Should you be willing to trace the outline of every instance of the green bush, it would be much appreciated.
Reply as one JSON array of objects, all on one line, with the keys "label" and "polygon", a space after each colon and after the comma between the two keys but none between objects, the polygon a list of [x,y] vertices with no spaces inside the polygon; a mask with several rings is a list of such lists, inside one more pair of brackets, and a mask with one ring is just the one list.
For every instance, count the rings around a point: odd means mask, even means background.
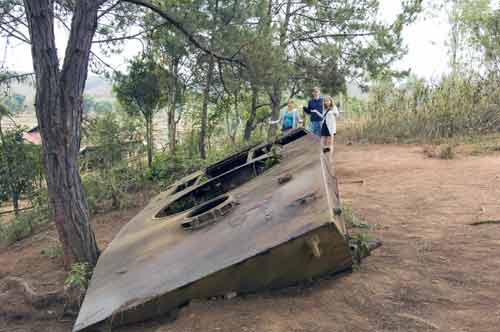
[{"label": "green bush", "polygon": [[50,216],[50,211],[48,205],[47,193],[45,189],[40,189],[31,193],[29,199],[31,202],[33,208],[28,210],[20,211],[13,221],[6,223],[0,223],[0,245],[9,245],[17,241],[25,238],[33,234],[37,227],[47,224]]},{"label": "green bush", "polygon": [[92,270],[91,266],[87,263],[74,263],[71,267],[67,277],[65,280],[65,287],[71,287],[83,289],[87,289],[90,279],[92,275]]},{"label": "green bush", "polygon": [[86,174],[82,178],[83,185],[85,190],[90,211],[93,214],[111,208],[125,208],[133,206],[137,203],[134,194],[149,187],[150,183],[145,173],[140,169],[123,165],[106,170],[102,170],[98,172]]},{"label": "green bush", "polygon": [[174,155],[163,153],[156,154],[153,160],[150,172],[150,178],[163,189],[180,178],[196,171],[202,168],[206,165],[207,162],[198,157],[189,155],[181,152],[179,152]]}]

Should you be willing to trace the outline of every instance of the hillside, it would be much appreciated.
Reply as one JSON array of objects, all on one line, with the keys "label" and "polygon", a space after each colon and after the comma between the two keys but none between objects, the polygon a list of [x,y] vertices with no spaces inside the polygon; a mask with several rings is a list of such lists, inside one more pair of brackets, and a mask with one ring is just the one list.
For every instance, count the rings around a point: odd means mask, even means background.
[{"label": "hillside", "polygon": [[[25,81],[27,82],[13,84],[11,88],[11,93],[26,96],[24,111],[16,114],[14,118],[17,124],[31,128],[37,124],[36,117],[34,110],[35,96],[35,88],[32,80]],[[89,75],[86,85],[85,91],[85,95],[93,97],[97,100],[113,100],[114,98],[112,91],[112,83],[104,78],[94,75]],[[5,119],[1,121],[4,128],[9,128],[13,126],[12,120]]]}]

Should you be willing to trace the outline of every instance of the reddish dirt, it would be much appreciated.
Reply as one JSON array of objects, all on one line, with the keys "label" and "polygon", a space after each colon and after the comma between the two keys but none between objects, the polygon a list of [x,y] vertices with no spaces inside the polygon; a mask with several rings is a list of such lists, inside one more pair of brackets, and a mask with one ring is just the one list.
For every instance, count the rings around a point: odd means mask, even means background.
[{"label": "reddish dirt", "polygon": [[[498,249],[500,245],[500,225],[469,226],[471,222],[500,218],[500,155],[469,156],[459,155],[451,160],[427,158],[419,146],[364,145],[338,146],[337,173],[340,179],[342,196],[365,221],[376,226],[369,232],[384,241],[384,246],[376,251],[352,274],[321,280],[310,286],[293,288],[277,292],[237,297],[231,300],[195,301],[181,311],[175,321],[157,321],[115,330],[127,332],[254,331],[286,332],[397,331],[404,332],[445,331],[498,332],[500,324],[500,258]],[[50,243],[48,236],[39,235],[33,238],[25,240],[0,255],[0,278],[9,275],[22,276],[36,287],[47,289],[60,285],[64,277],[60,261],[42,257],[39,251]],[[0,315],[0,331],[70,331],[72,321],[42,320],[3,320]],[[104,216],[102,222],[96,222],[97,235],[101,246],[105,245],[119,229],[138,210]],[[366,182],[362,185],[349,182],[361,179]],[[55,236],[54,231],[48,231],[49,236]]]}]

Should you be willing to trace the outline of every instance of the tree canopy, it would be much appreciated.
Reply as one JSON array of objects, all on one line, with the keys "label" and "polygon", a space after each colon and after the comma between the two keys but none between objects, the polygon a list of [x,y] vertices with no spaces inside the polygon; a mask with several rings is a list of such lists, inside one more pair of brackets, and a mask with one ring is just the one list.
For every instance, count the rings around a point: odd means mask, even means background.
[{"label": "tree canopy", "polygon": [[[401,12],[393,22],[385,23],[378,19],[379,1],[363,0],[321,0],[313,1],[269,0],[236,1],[224,0],[80,0],[74,1],[52,0],[4,0],[0,5],[0,36],[31,44],[36,90],[36,110],[42,136],[44,163],[47,175],[47,185],[54,218],[65,253],[66,262],[81,261],[96,262],[99,252],[88,218],[89,214],[77,164],[81,138],[81,122],[84,109],[84,89],[89,69],[102,73],[115,71],[105,58],[97,54],[96,47],[104,54],[119,52],[130,38],[143,42],[143,53],[158,57],[151,61],[141,57],[132,61],[129,74],[123,76],[116,74],[118,98],[128,107],[140,110],[149,126],[148,145],[152,147],[151,112],[168,102],[171,151],[175,150],[175,132],[181,108],[180,103],[186,96],[187,86],[191,97],[202,101],[199,107],[198,147],[201,158],[206,158],[206,146],[212,133],[214,119],[225,119],[229,132],[234,133],[234,126],[245,120],[246,138],[269,117],[275,120],[286,97],[305,93],[311,84],[322,84],[331,94],[343,90],[346,78],[399,74],[390,70],[389,65],[404,55],[401,33],[404,26],[414,20],[421,7],[421,0],[406,0],[401,2]],[[64,59],[58,57],[55,33],[56,24],[68,30],[68,38]],[[27,75],[3,71],[0,83]],[[276,128],[271,125],[269,134],[274,135]]]}]

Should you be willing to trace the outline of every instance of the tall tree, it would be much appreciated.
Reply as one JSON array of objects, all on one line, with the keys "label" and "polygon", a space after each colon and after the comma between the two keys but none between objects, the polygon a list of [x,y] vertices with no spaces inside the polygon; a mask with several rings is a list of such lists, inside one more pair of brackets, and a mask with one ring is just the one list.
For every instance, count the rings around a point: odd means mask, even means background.
[{"label": "tall tree", "polygon": [[[389,73],[388,66],[404,54],[401,33],[403,26],[415,19],[416,15],[421,9],[421,0],[402,1],[403,9],[393,24],[386,24],[379,21],[377,17],[379,5],[378,1],[360,0],[327,0],[300,2],[289,0],[268,0],[268,16],[272,26],[273,42],[268,48],[281,57],[281,64],[293,63],[298,56],[305,56],[317,58],[319,47],[324,44],[336,44],[341,52],[331,55],[337,57],[338,65],[344,67],[344,76],[359,76],[366,72],[376,75],[382,72]],[[276,119],[279,115],[282,95],[282,91],[289,89],[290,75],[289,67],[281,66],[280,74],[274,78],[269,95],[272,108],[272,118]],[[271,135],[275,132],[276,127],[272,126],[270,131]]]},{"label": "tall tree", "polygon": [[[194,34],[190,32],[167,11],[168,7],[163,7],[153,1],[143,0],[79,0],[73,1],[51,0],[5,0],[0,3],[1,34],[30,44],[36,81],[36,103],[35,107],[42,138],[43,156],[49,197],[58,234],[65,254],[64,258],[66,265],[80,260],[95,264],[99,255],[99,250],[89,220],[89,209],[84,193],[77,162],[80,147],[83,93],[89,67],[92,43],[107,44],[134,37],[125,34],[114,38],[109,36],[109,26],[122,32],[127,31],[130,23],[122,17],[134,17],[141,14],[143,10],[131,10],[130,4],[151,10],[163,18],[171,26],[185,35],[189,41],[197,47],[215,56]],[[68,28],[69,34],[64,59],[60,67],[54,32],[54,23],[57,19]],[[98,29],[98,20],[105,20],[108,28]],[[94,40],[97,31],[100,38]]]},{"label": "tall tree", "polygon": [[161,69],[153,60],[150,55],[142,55],[131,61],[128,74],[124,75],[120,73],[116,73],[114,89],[118,100],[122,105],[126,111],[132,114],[138,112],[143,116],[145,122],[148,166],[151,167],[153,156],[153,116],[158,111],[162,105],[162,95],[160,82],[161,80]]}]

